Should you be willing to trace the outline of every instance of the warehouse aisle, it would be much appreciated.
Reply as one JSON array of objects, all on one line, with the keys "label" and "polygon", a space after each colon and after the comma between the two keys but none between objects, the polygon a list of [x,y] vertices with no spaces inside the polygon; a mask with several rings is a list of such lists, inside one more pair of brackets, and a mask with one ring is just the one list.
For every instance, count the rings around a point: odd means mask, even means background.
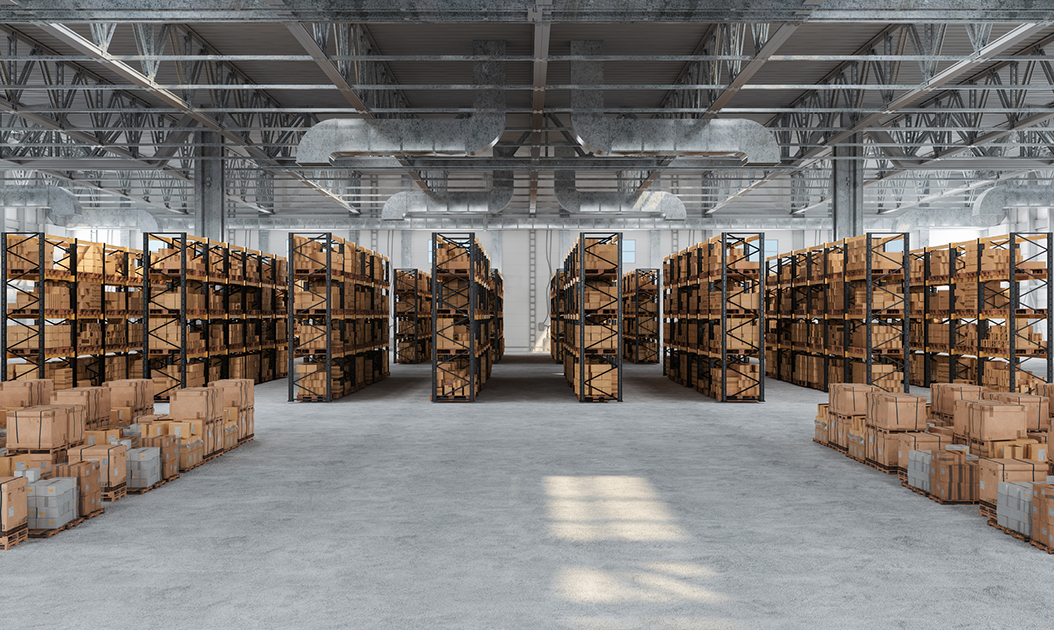
[{"label": "warehouse aisle", "polygon": [[391,379],[331,404],[286,404],[284,382],[257,388],[257,441],[146,495],[122,500],[85,526],[0,554],[0,608],[11,628],[62,627],[55,619],[77,619],[77,627],[129,627],[151,622],[167,628],[548,629],[586,630],[742,628],[874,628],[877,618],[912,628],[1047,627],[1046,602],[1054,567],[1049,558],[985,526],[972,507],[941,507],[900,488],[896,481],[812,443],[812,416],[824,394],[769,380],[767,404],[721,405],[664,379],[658,366],[626,366],[625,404],[578,404],[549,357],[510,357],[498,365],[478,404],[430,404],[427,366],[393,366]]}]

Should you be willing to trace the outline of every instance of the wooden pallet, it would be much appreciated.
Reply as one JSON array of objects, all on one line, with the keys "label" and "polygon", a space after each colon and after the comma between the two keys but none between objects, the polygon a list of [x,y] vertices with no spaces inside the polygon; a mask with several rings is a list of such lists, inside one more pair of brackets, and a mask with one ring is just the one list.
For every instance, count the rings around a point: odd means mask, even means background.
[{"label": "wooden pallet", "polygon": [[1051,547],[1044,544],[1035,540],[1028,541],[1030,545],[1039,549],[1045,551],[1049,554],[1054,554],[1054,547]]},{"label": "wooden pallet", "polygon": [[127,483],[123,483],[116,486],[102,489],[102,498],[103,502],[109,502],[111,503],[125,497],[127,493]]},{"label": "wooden pallet", "polygon": [[217,459],[223,454],[223,451],[218,451],[208,455],[204,456],[202,463],[208,463]]},{"label": "wooden pallet", "polygon": [[127,494],[139,495],[144,494],[152,490],[160,487],[166,484],[168,482],[166,480],[162,480],[148,487],[142,488],[127,488]]},{"label": "wooden pallet", "polygon": [[1031,539],[1016,531],[1000,526],[995,519],[988,519],[987,524],[1004,533],[1012,537],[1025,543],[1030,543]]},{"label": "wooden pallet", "polygon": [[90,513],[82,517],[85,521],[93,519],[105,513],[105,508],[100,508],[100,509]]},{"label": "wooden pallet", "polygon": [[979,514],[982,518],[986,518],[990,525],[997,517],[997,510],[995,506],[983,503],[978,503],[979,510]]},{"label": "wooden pallet", "polygon": [[898,468],[897,471],[898,479],[902,484],[906,484],[908,479],[906,470]]},{"label": "wooden pallet", "polygon": [[63,531],[70,529],[86,521],[82,516],[75,519],[58,528],[52,529],[32,529],[28,530],[29,538],[36,539],[48,539]]},{"label": "wooden pallet", "polygon": [[885,474],[894,474],[898,472],[898,466],[887,466],[879,463],[875,461],[869,459],[865,459],[863,463],[868,466],[876,470]]},{"label": "wooden pallet", "polygon": [[0,535],[0,550],[8,550],[28,540],[28,525],[23,525]]},{"label": "wooden pallet", "polygon": [[241,439],[238,441],[238,445],[243,445],[248,443],[254,440],[255,438],[254,434],[253,434]]},{"label": "wooden pallet", "polygon": [[978,505],[977,501],[946,501],[922,490],[909,485],[905,482],[902,482],[902,486],[941,505]]}]

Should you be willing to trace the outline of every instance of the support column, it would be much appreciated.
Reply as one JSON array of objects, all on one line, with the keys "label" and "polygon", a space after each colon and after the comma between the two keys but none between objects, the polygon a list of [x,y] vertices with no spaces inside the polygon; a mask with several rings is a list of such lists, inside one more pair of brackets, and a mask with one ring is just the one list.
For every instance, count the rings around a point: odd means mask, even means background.
[{"label": "support column", "polygon": [[503,244],[503,232],[500,230],[490,231],[491,240],[489,253],[493,269],[502,270]]},{"label": "support column", "polygon": [[559,240],[560,248],[558,253],[557,251],[557,259],[562,262],[564,257],[570,250],[572,242],[571,234],[570,230],[559,230]]},{"label": "support column", "polygon": [[803,230],[792,230],[791,235],[791,244],[792,242],[791,251],[797,251],[805,248],[805,235]]},{"label": "support column", "polygon": [[354,243],[358,245],[362,245],[359,241],[360,235],[359,230],[349,229],[346,240],[350,242]]},{"label": "support column", "polygon": [[258,230],[258,250],[265,253],[270,253],[270,230]]},{"label": "support column", "polygon": [[412,251],[413,253],[413,232],[409,230],[401,230],[400,233],[400,266],[403,268],[414,268]]},{"label": "support column", "polygon": [[856,146],[835,145],[832,172],[832,210],[834,239],[838,240],[863,234],[863,165],[861,143],[861,136],[858,132],[847,141]]},{"label": "support column", "polygon": [[196,136],[196,155],[194,177],[195,210],[194,219],[195,235],[223,242],[227,242],[226,224],[225,191],[222,138],[219,133],[212,131],[197,131]]},{"label": "support column", "polygon": [[650,257],[649,255],[650,265],[653,268],[660,269],[662,265],[661,244],[661,230],[651,230],[649,234],[650,238]]}]

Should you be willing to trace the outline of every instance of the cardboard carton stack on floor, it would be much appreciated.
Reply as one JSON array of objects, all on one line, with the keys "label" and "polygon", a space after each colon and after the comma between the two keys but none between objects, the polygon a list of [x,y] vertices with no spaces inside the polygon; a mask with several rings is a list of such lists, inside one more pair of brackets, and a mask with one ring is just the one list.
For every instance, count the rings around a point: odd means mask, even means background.
[{"label": "cardboard carton stack on floor", "polygon": [[953,432],[958,443],[969,445],[971,452],[984,457],[999,457],[998,449],[1008,445],[1028,445],[1026,410],[1024,406],[997,400],[958,400],[955,404],[955,411],[953,419]]},{"label": "cardboard carton stack on floor", "polygon": [[947,503],[976,503],[978,499],[978,457],[962,451],[932,452],[933,475],[931,479],[931,495],[940,500]]},{"label": "cardboard carton stack on floor", "polygon": [[1049,550],[1054,550],[1054,484],[1047,483],[1045,484],[1034,484],[1032,488],[1031,515],[1032,538],[1033,542]]},{"label": "cardboard carton stack on floor", "polygon": [[159,451],[160,478],[167,481],[179,477],[179,438],[174,435],[167,434],[141,437],[138,444],[142,448],[155,448]]},{"label": "cardboard carton stack on floor", "polygon": [[127,447],[123,444],[96,444],[74,448],[69,451],[69,462],[73,464],[81,462],[94,461],[99,463],[99,472],[100,484],[105,492],[118,488],[127,483]]},{"label": "cardboard carton stack on floor", "polygon": [[996,521],[999,526],[1021,534],[1027,538],[1032,538],[1032,504],[1034,483],[1026,482],[999,482],[997,490],[996,510],[997,516]]},{"label": "cardboard carton stack on floor", "polygon": [[30,461],[30,467],[41,469],[41,476],[47,478],[52,475],[54,466],[66,461],[66,449],[84,443],[84,419],[82,407],[75,405],[56,405],[41,405],[7,412],[6,417],[7,427],[7,448],[9,453],[27,455]]},{"label": "cardboard carton stack on floor", "polygon": [[1024,459],[995,459],[983,458],[978,461],[979,470],[978,499],[981,504],[992,508],[996,508],[1001,486],[1005,483],[1014,483],[1025,482],[1030,483],[1045,482],[1048,470],[1046,461],[1035,461]]},{"label": "cardboard carton stack on floor", "polygon": [[853,428],[852,421],[853,416],[865,418],[868,406],[867,393],[877,391],[875,387],[868,385],[845,383],[835,383],[829,387],[829,396],[830,426],[833,431],[827,441],[841,450],[848,450],[850,430]]},{"label": "cardboard carton stack on floor", "polygon": [[899,467],[900,434],[924,432],[927,427],[928,405],[925,398],[909,394],[874,391],[865,394],[868,402],[866,417],[866,458],[877,466],[892,469]]},{"label": "cardboard carton stack on floor", "polygon": [[[952,441],[951,437],[937,434],[922,432],[906,432],[898,434],[898,441],[897,460],[898,472],[908,473],[911,453],[917,451],[943,451]],[[920,488],[917,484],[910,484]]]},{"label": "cardboard carton stack on floor", "polygon": [[980,400],[985,388],[977,385],[958,383],[933,383],[931,387],[932,404],[931,409],[931,421],[937,424],[952,425],[955,411],[955,402],[959,400]]},{"label": "cardboard carton stack on floor", "polygon": [[255,399],[254,382],[249,379],[228,379],[210,382],[208,386],[221,389],[222,405],[226,413],[224,422],[235,424],[235,441],[242,441],[254,435],[254,403]]},{"label": "cardboard carton stack on floor", "polygon": [[104,386],[109,389],[111,409],[108,428],[124,427],[134,423],[138,417],[154,414],[153,398],[153,381],[149,379],[122,379],[105,383]]},{"label": "cardboard carton stack on floor", "polygon": [[[58,391],[52,393],[51,404],[76,405],[83,409],[85,429],[94,430],[108,425],[110,421],[110,390],[105,387],[77,387]],[[71,444],[79,444],[75,437],[71,435]]]},{"label": "cardboard carton stack on floor", "polygon": [[83,461],[75,463],[59,464],[55,469],[55,477],[72,478],[77,481],[78,493],[78,506],[77,515],[83,518],[102,509],[101,464],[97,461]]},{"label": "cardboard carton stack on floor", "polygon": [[205,456],[207,457],[222,451],[222,419],[221,390],[213,387],[195,387],[175,391],[171,394],[169,415],[176,421],[192,423],[196,430],[191,433],[204,441]]}]

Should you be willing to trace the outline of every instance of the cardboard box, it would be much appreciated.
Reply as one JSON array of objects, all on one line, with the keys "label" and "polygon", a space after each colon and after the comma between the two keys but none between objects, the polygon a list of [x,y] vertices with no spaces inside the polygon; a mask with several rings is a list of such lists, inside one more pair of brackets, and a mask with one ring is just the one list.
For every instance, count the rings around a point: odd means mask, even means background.
[{"label": "cardboard box", "polygon": [[135,422],[135,416],[133,407],[121,406],[111,407],[109,422],[109,426],[114,427],[118,427],[127,426]]},{"label": "cardboard box", "polygon": [[1035,395],[999,392],[986,392],[981,395],[987,399],[1021,405],[1025,410],[1027,431],[1048,431],[1050,427],[1050,406],[1048,397]]},{"label": "cardboard box", "polygon": [[20,477],[0,476],[0,532],[8,532],[27,524],[28,512],[28,484],[27,479]]},{"label": "cardboard box", "polygon": [[19,454],[21,455],[8,455],[0,456],[0,477],[5,477],[14,476],[15,471],[26,469],[30,464],[30,459],[28,455]]},{"label": "cardboard box", "polygon": [[55,477],[67,477],[76,478],[78,482],[78,515],[83,517],[102,509],[101,464],[97,461],[84,461],[71,464],[61,464],[55,467]]},{"label": "cardboard box", "polygon": [[97,445],[103,445],[111,443],[121,439],[122,435],[120,429],[107,429],[109,430],[87,431],[85,433],[86,440],[92,444]]},{"label": "cardboard box", "polygon": [[878,391],[866,392],[867,404],[867,422],[870,426],[888,431],[925,431],[927,424],[926,398],[904,393],[893,393]]},{"label": "cardboard box", "polygon": [[949,416],[953,415],[955,411],[955,400],[980,400],[982,392],[987,391],[982,386],[958,383],[932,383],[931,390],[933,412],[940,415]]},{"label": "cardboard box", "polygon": [[[1015,404],[996,401],[981,400],[979,401],[960,401],[956,403],[957,409],[961,408],[965,410],[967,423],[965,435],[968,439],[976,441],[1007,440],[1022,439],[1027,435],[1027,424],[1024,407]],[[958,433],[959,427],[958,421],[960,414],[956,413],[956,430]]]},{"label": "cardboard box", "polygon": [[211,387],[194,387],[175,391],[171,393],[169,415],[179,421],[196,419],[209,420],[220,420],[222,416],[222,407],[220,403],[220,389]]},{"label": "cardboard box", "polygon": [[1051,548],[1054,548],[1054,484],[1035,484],[1033,488],[1032,511],[1032,539]]},{"label": "cardboard box", "polygon": [[112,488],[126,482],[127,476],[127,448],[123,445],[96,445],[74,448],[69,451],[69,462],[74,463],[85,461],[98,461],[100,465],[100,481],[103,488]]},{"label": "cardboard box", "polygon": [[122,380],[109,381],[103,385],[111,391],[111,406],[116,407],[126,407],[132,409],[142,409],[153,405],[153,382],[149,379],[120,379]]},{"label": "cardboard box", "polygon": [[950,436],[944,436],[930,433],[911,432],[896,434],[898,439],[897,463],[898,467],[906,470],[909,462],[909,453],[914,450],[925,451],[940,451],[952,441]]},{"label": "cardboard box", "polygon": [[0,383],[0,408],[22,408],[50,404],[50,396],[53,388],[52,381],[44,379],[20,379]]},{"label": "cardboard box", "polygon": [[204,441],[198,437],[183,439],[179,440],[179,467],[180,471],[185,471],[201,464],[204,457]]},{"label": "cardboard box", "polygon": [[145,437],[140,440],[140,446],[143,448],[155,448],[159,449],[161,465],[161,478],[165,480],[171,479],[177,476],[179,471],[179,441],[175,436],[168,435],[152,437]]},{"label": "cardboard box", "polygon": [[977,457],[959,452],[946,452],[933,452],[932,460],[933,470],[930,493],[943,501],[972,503],[977,501],[978,483],[978,466]]},{"label": "cardboard box", "polygon": [[865,415],[868,407],[867,393],[879,390],[874,386],[849,383],[835,383],[830,385],[830,412],[842,416]]},{"label": "cardboard box", "polygon": [[208,386],[221,389],[221,405],[224,407],[234,407],[240,410],[246,409],[254,406],[254,381],[250,379],[228,379],[210,382]]},{"label": "cardboard box", "polygon": [[898,453],[900,441],[899,442],[900,433],[892,432],[874,427],[867,427],[866,432],[866,458],[882,466],[895,467],[899,465]]},{"label": "cardboard box", "polygon": [[73,410],[70,406],[49,405],[32,407],[8,413],[7,448],[39,450],[65,448],[69,443],[69,434],[71,422],[70,416]]},{"label": "cardboard box", "polygon": [[1011,459],[991,459],[983,458],[978,460],[979,474],[978,498],[980,502],[991,505],[996,504],[1000,482],[1045,482],[1048,469],[1046,463],[1025,460]]}]

